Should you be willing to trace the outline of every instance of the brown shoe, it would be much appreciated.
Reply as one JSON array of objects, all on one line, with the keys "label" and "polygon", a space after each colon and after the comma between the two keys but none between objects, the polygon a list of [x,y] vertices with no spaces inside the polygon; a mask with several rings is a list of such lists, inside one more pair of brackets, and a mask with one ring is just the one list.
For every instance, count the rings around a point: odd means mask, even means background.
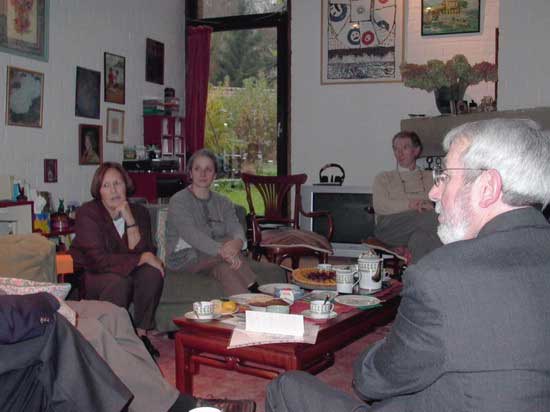
[{"label": "brown shoe", "polygon": [[197,399],[197,407],[203,406],[207,406],[214,407],[219,409],[223,412],[255,412],[256,408],[256,403],[252,400],[241,400],[219,399]]}]

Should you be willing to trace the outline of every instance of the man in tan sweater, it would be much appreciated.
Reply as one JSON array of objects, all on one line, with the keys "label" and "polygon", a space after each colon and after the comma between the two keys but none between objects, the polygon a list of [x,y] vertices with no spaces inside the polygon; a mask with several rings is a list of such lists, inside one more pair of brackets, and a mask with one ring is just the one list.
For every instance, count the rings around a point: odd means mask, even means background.
[{"label": "man in tan sweater", "polygon": [[437,247],[442,246],[437,234],[437,222],[433,204],[428,198],[428,194],[433,184],[431,172],[420,170],[415,163],[422,150],[422,144],[416,132],[403,131],[396,134],[392,140],[393,151],[398,165],[395,170],[383,172],[377,175],[374,182],[373,199],[376,218],[375,236],[381,241],[393,247],[398,246],[408,246],[414,261],[418,261],[421,257]]}]

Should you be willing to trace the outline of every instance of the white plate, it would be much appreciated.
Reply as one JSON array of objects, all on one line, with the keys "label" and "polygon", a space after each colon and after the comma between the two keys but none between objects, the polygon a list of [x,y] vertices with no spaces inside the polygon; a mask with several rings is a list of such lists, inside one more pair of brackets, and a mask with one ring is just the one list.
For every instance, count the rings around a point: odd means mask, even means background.
[{"label": "white plate", "polygon": [[315,314],[309,310],[304,310],[303,312],[302,310],[302,315],[308,318],[316,320],[326,320],[335,318],[338,314],[334,311],[331,311],[329,315],[327,316],[316,314]]},{"label": "white plate", "polygon": [[365,307],[372,306],[382,303],[378,298],[370,296],[358,295],[338,295],[334,300],[335,302],[354,307]]},{"label": "white plate", "polygon": [[239,294],[230,296],[229,299],[232,300],[241,305],[247,305],[251,302],[259,301],[260,302],[264,302],[273,299],[273,296],[267,294],[257,293],[245,293],[243,294]]},{"label": "white plate", "polygon": [[192,320],[200,322],[207,322],[212,320],[216,320],[222,317],[221,316],[220,314],[212,314],[214,315],[210,318],[198,318],[195,312],[193,311],[192,311],[185,313],[185,315],[184,315],[186,319]]},{"label": "white plate", "polygon": [[260,285],[258,288],[260,291],[266,294],[275,295],[275,291],[278,289],[292,289],[293,291],[300,292],[301,288],[298,286],[294,284],[286,283],[271,283],[273,284],[268,284]]}]

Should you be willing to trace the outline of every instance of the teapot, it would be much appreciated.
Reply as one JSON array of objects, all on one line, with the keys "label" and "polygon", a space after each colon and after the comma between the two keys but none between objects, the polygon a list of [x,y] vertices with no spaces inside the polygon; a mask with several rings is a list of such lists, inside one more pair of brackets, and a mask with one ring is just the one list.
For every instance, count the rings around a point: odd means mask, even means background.
[{"label": "teapot", "polygon": [[360,289],[372,291],[381,289],[382,285],[382,265],[383,259],[370,249],[360,254],[358,258],[358,270],[360,273],[360,280],[359,285]]}]

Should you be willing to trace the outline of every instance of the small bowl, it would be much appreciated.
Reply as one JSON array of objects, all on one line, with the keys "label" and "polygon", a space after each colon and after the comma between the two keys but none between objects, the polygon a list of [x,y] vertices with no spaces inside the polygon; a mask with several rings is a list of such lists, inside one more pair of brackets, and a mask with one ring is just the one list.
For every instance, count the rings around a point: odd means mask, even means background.
[{"label": "small bowl", "polygon": [[281,313],[286,314],[290,313],[290,306],[286,305],[269,305],[271,306],[267,306],[266,311],[268,312],[277,313]]}]

